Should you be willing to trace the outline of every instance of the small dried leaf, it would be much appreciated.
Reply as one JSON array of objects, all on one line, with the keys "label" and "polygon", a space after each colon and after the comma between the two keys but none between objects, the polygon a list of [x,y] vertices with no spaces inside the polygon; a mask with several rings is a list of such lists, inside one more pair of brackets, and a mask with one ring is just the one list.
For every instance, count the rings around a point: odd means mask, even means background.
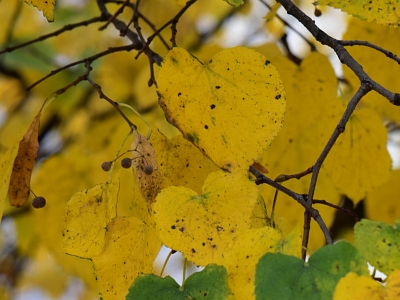
[{"label": "small dried leaf", "polygon": [[30,192],[30,183],[32,171],[35,164],[37,153],[39,147],[38,138],[38,134],[40,123],[40,118],[41,114],[39,113],[32,122],[28,130],[19,144],[18,154],[15,159],[10,180],[9,193],[9,201],[11,206],[22,207],[28,200]]},{"label": "small dried leaf", "polygon": [[[146,138],[142,136],[135,130],[133,142],[131,147],[133,155],[132,164],[133,169],[136,175],[138,182],[140,191],[147,204],[149,209],[154,202],[157,195],[162,189],[163,182],[161,174],[158,165],[155,151],[152,145]],[[146,174],[145,169],[146,166],[150,166],[153,168],[153,172],[150,174]]]}]

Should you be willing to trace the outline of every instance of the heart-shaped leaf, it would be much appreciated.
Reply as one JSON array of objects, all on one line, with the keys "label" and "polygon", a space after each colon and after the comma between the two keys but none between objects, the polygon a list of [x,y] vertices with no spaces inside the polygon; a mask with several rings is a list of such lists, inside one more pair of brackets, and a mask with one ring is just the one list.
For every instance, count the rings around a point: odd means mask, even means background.
[{"label": "heart-shaped leaf", "polygon": [[175,48],[169,52],[165,58],[157,80],[160,97],[159,101],[169,122],[178,128],[186,138],[194,144],[222,168],[230,171],[234,169],[247,169],[269,145],[276,136],[282,125],[285,108],[285,94],[278,72],[264,56],[252,50],[240,47],[220,51],[212,60],[208,66],[201,64],[198,60],[185,50],[180,48]]},{"label": "heart-shaped leaf", "polygon": [[256,186],[248,178],[245,172],[230,173],[219,171],[210,174],[204,184],[201,195],[185,187],[169,187],[161,191],[153,208],[156,225],[163,243],[172,249],[180,251],[191,261],[198,265],[206,265],[210,263],[223,264],[225,254],[229,243],[237,238],[241,233],[250,228],[252,212],[257,199],[258,192]]}]

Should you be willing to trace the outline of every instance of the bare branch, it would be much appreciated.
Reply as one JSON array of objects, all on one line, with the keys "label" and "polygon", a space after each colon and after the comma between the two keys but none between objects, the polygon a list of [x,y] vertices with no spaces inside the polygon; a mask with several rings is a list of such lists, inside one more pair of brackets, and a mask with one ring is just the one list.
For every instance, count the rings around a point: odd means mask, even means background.
[{"label": "bare branch", "polygon": [[64,70],[79,64],[86,63],[87,61],[92,62],[103,56],[113,53],[118,52],[125,51],[129,51],[134,50],[136,46],[133,44],[129,44],[131,45],[127,45],[118,47],[111,47],[107,50],[99,53],[97,54],[83,59],[64,66],[55,70],[51,71],[48,75],[42,78],[26,88],[26,90],[30,90],[37,85],[48,78]]},{"label": "bare branch", "polygon": [[340,40],[342,41],[338,41],[344,46],[362,46],[369,47],[383,53],[384,54],[389,58],[394,60],[395,61],[399,64],[400,64],[400,58],[390,51],[371,43],[367,41],[353,40]]},{"label": "bare branch", "polygon": [[0,55],[5,53],[7,52],[11,52],[15,50],[32,44],[41,41],[45,40],[52,37],[57,36],[67,31],[69,31],[82,26],[86,26],[93,23],[101,21],[104,21],[104,16],[99,16],[101,17],[95,17],[91,19],[84,21],[76,23],[66,25],[62,28],[58,30],[48,34],[44,35],[32,40],[12,47],[8,47],[0,51]]}]

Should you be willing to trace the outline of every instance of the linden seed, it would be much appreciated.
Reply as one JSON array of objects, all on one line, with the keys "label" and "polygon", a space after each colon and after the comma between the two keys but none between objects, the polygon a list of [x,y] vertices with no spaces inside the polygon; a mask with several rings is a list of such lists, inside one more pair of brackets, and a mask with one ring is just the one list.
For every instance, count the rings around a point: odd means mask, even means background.
[{"label": "linden seed", "polygon": [[113,162],[107,161],[105,162],[103,162],[101,166],[103,170],[107,172],[108,171],[111,169],[112,163]]},{"label": "linden seed", "polygon": [[125,158],[121,160],[121,165],[123,168],[127,168],[126,169],[131,167],[132,165],[132,160],[129,158]]},{"label": "linden seed", "polygon": [[150,165],[146,165],[143,170],[146,175],[151,175],[153,172],[153,167]]},{"label": "linden seed", "polygon": [[37,209],[42,208],[46,205],[46,201],[44,197],[40,196],[35,197],[32,201],[32,206]]}]

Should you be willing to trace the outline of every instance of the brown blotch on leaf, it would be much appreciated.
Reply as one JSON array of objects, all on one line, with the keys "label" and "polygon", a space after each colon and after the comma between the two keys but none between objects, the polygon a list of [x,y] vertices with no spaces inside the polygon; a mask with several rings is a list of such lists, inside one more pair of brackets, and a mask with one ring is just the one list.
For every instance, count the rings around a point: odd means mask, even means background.
[{"label": "brown blotch on leaf", "polygon": [[[137,178],[138,183],[141,194],[148,206],[150,211],[152,205],[155,201],[156,197],[161,190],[163,186],[163,182],[161,174],[158,165],[155,151],[152,145],[146,138],[142,136],[135,130],[133,134],[133,142],[131,146],[132,151],[133,155],[132,163],[132,167]],[[146,174],[145,166],[151,165],[153,170],[151,174]]]},{"label": "brown blotch on leaf", "polygon": [[9,195],[9,201],[11,206],[21,207],[28,201],[30,193],[30,182],[33,168],[35,164],[39,146],[38,137],[38,133],[40,125],[40,112],[32,122],[28,130],[19,144],[18,153],[14,161],[12,173],[10,178]]}]

